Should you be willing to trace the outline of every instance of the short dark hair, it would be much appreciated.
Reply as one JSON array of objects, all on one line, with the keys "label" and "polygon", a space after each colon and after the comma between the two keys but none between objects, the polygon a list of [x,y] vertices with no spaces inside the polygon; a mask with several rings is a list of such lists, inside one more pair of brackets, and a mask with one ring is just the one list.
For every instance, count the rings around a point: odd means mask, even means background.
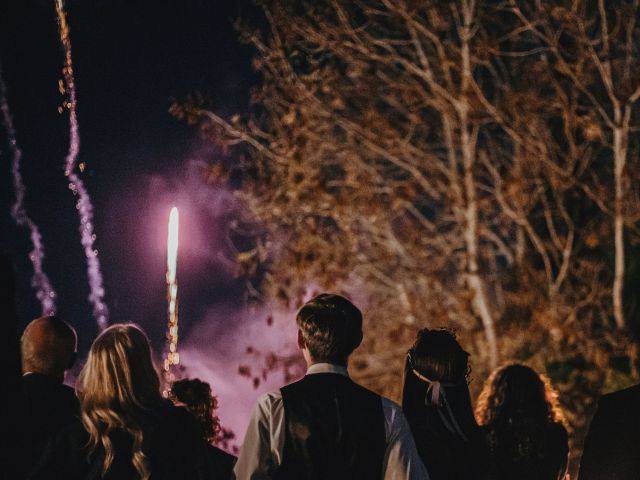
[{"label": "short dark hair", "polygon": [[339,364],[346,364],[348,357],[360,344],[362,340],[362,314],[358,308],[347,299],[339,295],[325,293],[317,296],[306,303],[298,312],[296,322],[301,331],[307,347],[314,361]]}]

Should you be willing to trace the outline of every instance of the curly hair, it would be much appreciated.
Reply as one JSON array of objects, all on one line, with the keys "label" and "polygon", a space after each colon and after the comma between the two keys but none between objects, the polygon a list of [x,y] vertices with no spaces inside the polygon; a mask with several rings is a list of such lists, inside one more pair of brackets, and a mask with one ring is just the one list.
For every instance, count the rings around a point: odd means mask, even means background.
[{"label": "curly hair", "polygon": [[174,382],[171,388],[170,393],[171,399],[182,404],[195,416],[208,443],[213,444],[217,439],[221,430],[220,419],[215,415],[215,411],[218,407],[218,400],[212,393],[209,383],[196,379],[185,379]]},{"label": "curly hair", "polygon": [[[546,375],[538,373],[529,367],[521,364],[510,364],[494,370],[486,382],[477,402],[475,413],[478,423],[487,428],[490,447],[494,449],[500,447],[511,449],[511,455],[523,457],[534,455],[539,443],[541,430],[550,424],[565,424],[564,416],[559,404],[557,393]],[[507,448],[504,443],[512,444]]]}]

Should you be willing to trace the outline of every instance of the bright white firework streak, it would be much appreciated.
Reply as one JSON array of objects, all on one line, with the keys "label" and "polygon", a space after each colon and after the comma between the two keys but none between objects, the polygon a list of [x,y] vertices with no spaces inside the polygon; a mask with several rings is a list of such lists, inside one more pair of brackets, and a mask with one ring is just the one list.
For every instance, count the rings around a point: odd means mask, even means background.
[{"label": "bright white firework streak", "polygon": [[165,383],[164,393],[167,394],[171,384],[176,379],[171,367],[178,365],[180,360],[177,348],[178,338],[178,304],[177,263],[179,231],[179,215],[177,207],[173,207],[170,213],[168,228],[167,253],[167,271],[166,275],[167,289],[168,311],[167,349],[163,367],[163,371]]},{"label": "bright white firework streak", "polygon": [[56,294],[43,268],[45,253],[41,235],[37,225],[28,215],[24,203],[26,188],[24,184],[20,168],[22,152],[17,143],[16,135],[12,117],[9,110],[6,93],[6,87],[2,74],[2,69],[0,65],[0,109],[2,113],[2,122],[7,134],[7,138],[12,159],[11,165],[12,177],[15,194],[15,201],[11,209],[11,214],[16,224],[29,229],[32,248],[29,257],[33,267],[33,275],[30,283],[36,290],[36,296],[40,302],[42,315],[54,315],[56,310]]},{"label": "bright white firework streak", "polygon": [[89,195],[82,180],[75,171],[80,147],[79,131],[76,108],[77,98],[73,70],[69,29],[62,0],[56,0],[56,8],[60,38],[65,58],[65,62],[63,70],[65,88],[60,90],[66,91],[66,97],[64,105],[69,111],[70,127],[70,145],[65,164],[65,175],[69,181],[69,188],[77,198],[76,207],[79,213],[81,242],[86,256],[90,291],[89,300],[92,306],[93,314],[100,330],[106,328],[108,321],[108,309],[103,300],[105,295],[100,264],[97,251],[94,246],[96,238],[93,223],[93,206]]}]

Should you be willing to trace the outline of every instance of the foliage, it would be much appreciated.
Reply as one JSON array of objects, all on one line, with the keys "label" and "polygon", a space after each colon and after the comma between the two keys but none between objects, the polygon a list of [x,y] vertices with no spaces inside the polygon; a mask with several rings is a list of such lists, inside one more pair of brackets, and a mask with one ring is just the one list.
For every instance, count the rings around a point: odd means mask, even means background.
[{"label": "foliage", "polygon": [[536,2],[371,0],[348,1],[262,0],[268,27],[262,30],[240,25],[243,38],[257,49],[255,65],[263,80],[252,96],[252,115],[225,120],[194,100],[174,105],[174,114],[202,123],[204,132],[220,145],[238,145],[246,155],[238,166],[242,180],[238,193],[268,233],[238,258],[248,275],[265,268],[257,288],[265,298],[297,303],[309,284],[343,291],[364,290],[368,296],[366,338],[352,365],[356,377],[381,392],[398,399],[403,356],[419,327],[453,326],[472,355],[476,392],[494,365],[515,358],[548,373],[556,385],[578,444],[593,400],[602,390],[628,384],[635,377],[635,348],[619,305],[626,250],[637,242],[638,193],[633,187],[638,174],[639,31],[636,25],[638,2],[593,0]]}]

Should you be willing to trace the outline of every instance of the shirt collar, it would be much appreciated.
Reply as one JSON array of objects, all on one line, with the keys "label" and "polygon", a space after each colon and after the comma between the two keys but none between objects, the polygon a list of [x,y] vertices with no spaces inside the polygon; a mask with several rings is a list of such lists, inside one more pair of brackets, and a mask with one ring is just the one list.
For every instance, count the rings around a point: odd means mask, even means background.
[{"label": "shirt collar", "polygon": [[342,365],[333,364],[327,363],[318,363],[310,366],[307,371],[307,374],[332,373],[343,375],[348,377],[348,371],[346,367]]}]

